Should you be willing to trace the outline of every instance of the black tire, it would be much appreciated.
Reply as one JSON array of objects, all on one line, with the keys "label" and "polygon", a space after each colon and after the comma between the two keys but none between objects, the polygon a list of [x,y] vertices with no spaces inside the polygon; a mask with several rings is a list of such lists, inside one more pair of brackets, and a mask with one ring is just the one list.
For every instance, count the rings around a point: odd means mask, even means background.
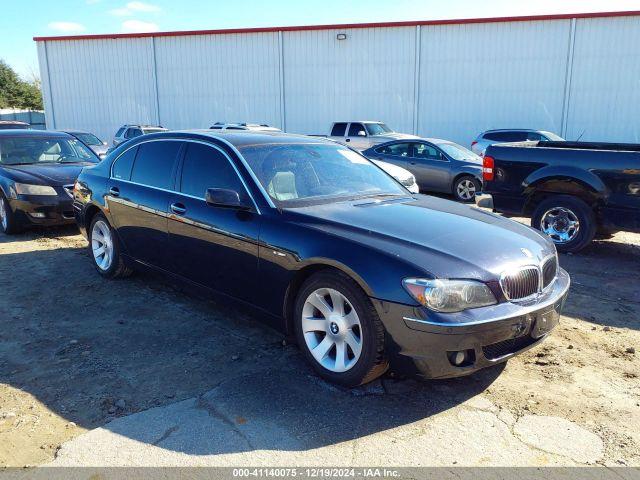
[{"label": "black tire", "polygon": [[0,192],[0,202],[2,202],[2,206],[0,208],[5,207],[0,211],[4,211],[4,221],[0,217],[0,231],[8,235],[11,235],[19,233],[22,231],[9,204],[9,203],[2,192]]},{"label": "black tire", "polygon": [[[475,201],[475,194],[481,190],[481,185],[479,181],[474,177],[470,175],[463,175],[455,180],[452,188],[452,192],[455,199],[460,202],[467,203],[471,203]],[[464,182],[471,182],[473,185],[473,195],[469,198],[464,197],[459,190],[460,185]]]},{"label": "black tire", "polygon": [[[357,283],[343,273],[336,271],[322,271],[308,278],[301,287],[296,298],[294,313],[294,321],[296,338],[299,346],[306,358],[320,376],[330,382],[349,387],[353,387],[367,383],[381,376],[388,368],[384,345],[385,329],[372,303]],[[359,318],[361,326],[360,334],[362,341],[362,349],[359,358],[351,368],[344,372],[334,372],[324,367],[315,359],[306,343],[302,327],[302,313],[305,302],[311,293],[321,288],[327,288],[335,290],[342,294],[355,310]]]},{"label": "black tire", "polygon": [[552,238],[558,251],[563,252],[578,252],[589,244],[594,238],[597,228],[597,224],[594,212],[591,207],[579,198],[567,195],[557,195],[543,200],[534,210],[531,221],[531,226],[543,232],[542,224],[542,220],[545,213],[553,209],[558,208],[566,209],[578,219],[579,223],[579,228],[574,238],[564,243],[559,242]]},{"label": "black tire", "polygon": [[[131,268],[125,264],[121,254],[121,249],[119,241],[115,231],[111,226],[106,218],[102,213],[98,213],[92,219],[88,233],[89,246],[88,246],[89,254],[96,269],[101,276],[111,279],[124,278],[129,276],[134,272]],[[99,221],[103,222],[110,231],[113,248],[112,258],[109,267],[104,269],[99,266],[92,250],[94,226]]]}]

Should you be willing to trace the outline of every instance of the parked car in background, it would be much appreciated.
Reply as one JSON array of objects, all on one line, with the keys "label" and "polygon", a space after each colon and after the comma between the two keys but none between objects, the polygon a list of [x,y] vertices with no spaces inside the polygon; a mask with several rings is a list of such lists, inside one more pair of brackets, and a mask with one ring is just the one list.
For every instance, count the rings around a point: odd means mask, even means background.
[{"label": "parked car in background", "polygon": [[64,131],[81,141],[86,145],[97,155],[101,158],[101,159],[105,157],[109,148],[107,142],[100,139],[92,133],[87,132],[78,130],[68,130]]},{"label": "parked car in background", "polygon": [[60,132],[29,130],[2,130],[0,134],[0,230],[7,234],[17,233],[26,227],[33,225],[53,225],[71,223],[75,222],[72,204],[72,188],[77,176],[83,167],[99,162],[99,158],[83,143],[70,135]]},{"label": "parked car in background", "polygon": [[498,129],[494,130],[488,130],[482,133],[472,142],[471,147],[472,151],[478,155],[483,156],[488,146],[493,144],[500,143],[518,142],[527,141],[565,141],[561,137],[551,132],[539,130],[521,129]]},{"label": "parked car in background", "polygon": [[152,268],[251,304],[264,312],[261,319],[295,337],[305,357],[323,378],[349,387],[365,383],[383,374],[390,364],[397,370],[432,378],[457,377],[504,361],[542,341],[557,324],[569,286],[569,275],[560,268],[552,241],[527,226],[467,206],[435,197],[412,195],[362,155],[334,142],[310,137],[272,133],[195,131],[161,133],[127,142],[104,161],[81,172],[74,189],[74,208],[79,227],[89,241],[89,253],[98,273],[107,278],[124,277],[135,268]]},{"label": "parked car in background", "polygon": [[270,126],[266,124],[260,124],[238,123],[229,123],[217,122],[211,126],[210,129],[215,130],[235,130],[254,131],[277,132],[281,132],[281,130],[275,127]]},{"label": "parked car in background", "polygon": [[420,193],[419,187],[413,174],[409,171],[396,165],[379,160],[373,159],[371,161],[381,168],[387,173],[393,177],[412,193]]},{"label": "parked car in background", "polygon": [[408,170],[414,175],[421,191],[453,194],[456,200],[464,202],[473,202],[476,192],[480,191],[482,179],[482,158],[460,145],[444,140],[432,138],[427,139],[391,141],[368,149],[362,152],[368,159],[381,160],[399,166]]},{"label": "parked car in background", "polygon": [[113,139],[113,146],[115,147],[133,138],[147,134],[156,133],[169,130],[161,126],[139,125],[124,125],[118,130]]},{"label": "parked car in background", "polygon": [[0,120],[0,130],[11,129],[29,129],[31,128],[30,124],[25,122],[13,120]]},{"label": "parked car in background", "polygon": [[483,194],[477,197],[478,206],[491,208],[495,211],[531,217],[531,225],[551,238],[560,252],[576,252],[587,246],[598,232],[605,236],[620,230],[640,232],[640,144],[626,144],[583,142],[546,142],[542,141],[490,146],[487,150],[484,159],[484,171]]},{"label": "parked car in background", "polygon": [[375,145],[398,139],[414,139],[419,137],[412,135],[394,132],[386,124],[376,121],[358,121],[356,122],[337,122],[332,125],[328,138],[351,147],[357,150],[362,151]]}]

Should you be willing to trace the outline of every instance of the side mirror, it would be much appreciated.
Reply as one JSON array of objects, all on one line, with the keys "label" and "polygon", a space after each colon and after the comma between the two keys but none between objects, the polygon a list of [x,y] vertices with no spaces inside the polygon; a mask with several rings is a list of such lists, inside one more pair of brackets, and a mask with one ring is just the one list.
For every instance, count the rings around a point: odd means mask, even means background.
[{"label": "side mirror", "polygon": [[357,135],[359,136],[366,137],[366,132],[363,130],[359,130],[361,131],[358,131]]},{"label": "side mirror", "polygon": [[105,146],[108,144],[106,143],[108,142],[104,141],[101,143]]},{"label": "side mirror", "polygon": [[208,205],[218,207],[245,210],[251,209],[250,207],[242,201],[238,192],[230,189],[214,188],[209,188],[206,192],[205,199]]}]

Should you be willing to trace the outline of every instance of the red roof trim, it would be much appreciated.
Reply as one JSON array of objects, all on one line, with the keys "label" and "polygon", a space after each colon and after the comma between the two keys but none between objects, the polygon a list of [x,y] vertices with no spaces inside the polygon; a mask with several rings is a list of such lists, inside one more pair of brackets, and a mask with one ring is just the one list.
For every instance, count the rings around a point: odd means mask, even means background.
[{"label": "red roof trim", "polygon": [[640,16],[640,11],[620,11],[616,12],[605,12],[525,16],[458,19],[375,23],[345,24],[274,27],[242,28],[232,29],[204,30],[137,33],[104,34],[61,36],[34,37],[33,41],[52,41],[75,40],[131,38],[164,37],[199,35],[207,35],[288,31],[328,30],[333,29],[349,29],[420,26],[441,25],[514,22],[590,18],[623,17]]}]

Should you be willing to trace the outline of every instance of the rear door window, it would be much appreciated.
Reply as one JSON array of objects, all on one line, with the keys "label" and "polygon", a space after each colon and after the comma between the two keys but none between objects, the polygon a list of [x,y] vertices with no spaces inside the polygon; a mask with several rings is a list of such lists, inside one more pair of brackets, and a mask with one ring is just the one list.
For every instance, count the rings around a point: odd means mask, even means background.
[{"label": "rear door window", "polygon": [[142,132],[140,129],[136,128],[129,128],[126,133],[125,136],[125,138],[132,138],[143,135],[142,134]]},{"label": "rear door window", "polygon": [[245,189],[238,175],[227,157],[217,149],[206,145],[195,143],[187,143],[181,176],[180,191],[188,195],[204,199],[208,188],[217,188],[230,189],[239,193],[241,197],[245,194]]},{"label": "rear door window", "polygon": [[335,123],[333,127],[331,132],[331,136],[345,136],[347,125],[347,123]]},{"label": "rear door window", "polygon": [[410,155],[410,151],[411,143],[399,143],[397,144],[392,144],[379,147],[375,151],[380,154],[390,155],[395,156],[403,157],[407,157]]},{"label": "rear door window", "polygon": [[503,142],[516,142],[525,141],[527,138],[527,132],[517,131],[503,131],[501,132],[493,132],[485,134],[484,138],[488,140]]},{"label": "rear door window", "polygon": [[137,146],[129,149],[117,158],[112,168],[112,178],[116,179],[129,181],[131,177],[131,172],[138,148]]},{"label": "rear door window", "polygon": [[133,167],[131,177],[131,181],[144,185],[170,190],[173,186],[173,171],[177,155],[183,143],[179,141],[155,141],[140,144],[138,150]]}]

